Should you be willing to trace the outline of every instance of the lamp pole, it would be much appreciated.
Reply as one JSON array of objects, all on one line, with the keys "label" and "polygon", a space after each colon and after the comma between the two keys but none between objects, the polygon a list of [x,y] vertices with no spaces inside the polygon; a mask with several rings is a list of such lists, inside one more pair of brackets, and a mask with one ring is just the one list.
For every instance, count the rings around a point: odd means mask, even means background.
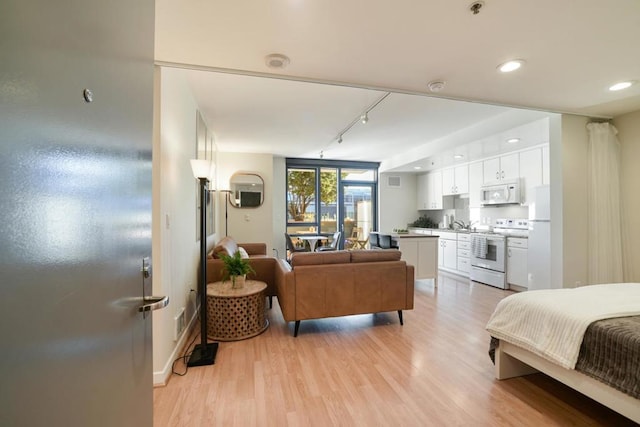
[{"label": "lamp pole", "polygon": [[231,190],[219,190],[220,192],[224,194],[225,204],[225,236],[228,236],[228,213],[229,195],[231,192]]},{"label": "lamp pole", "polygon": [[226,192],[225,190],[225,236],[228,236],[228,210],[229,196],[229,192]]},{"label": "lamp pole", "polygon": [[207,273],[206,260],[206,212],[207,202],[206,204],[208,177],[197,174],[194,167],[194,173],[199,181],[200,187],[200,263],[198,282],[198,291],[200,299],[200,336],[200,344],[194,347],[187,365],[189,367],[210,365],[215,363],[215,359],[218,347],[218,343],[214,343],[208,344],[207,335],[206,286],[206,277]]}]

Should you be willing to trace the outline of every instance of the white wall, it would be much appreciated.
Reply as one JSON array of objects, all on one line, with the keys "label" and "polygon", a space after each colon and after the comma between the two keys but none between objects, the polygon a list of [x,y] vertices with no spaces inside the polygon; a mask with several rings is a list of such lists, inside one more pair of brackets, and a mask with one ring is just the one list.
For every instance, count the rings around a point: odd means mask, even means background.
[{"label": "white wall", "polygon": [[[562,231],[563,287],[573,287],[588,284],[588,221],[587,217],[588,207],[588,134],[586,126],[589,121],[586,117],[567,115],[563,115],[561,124],[562,146]],[[552,194],[552,234],[556,230],[553,217],[554,199]],[[552,186],[554,185],[552,175]],[[552,257],[556,255],[552,253]]]},{"label": "white wall", "polygon": [[[262,206],[255,208],[238,208],[228,205],[228,235],[234,238],[238,243],[244,243],[258,242],[267,244],[267,255],[274,255],[272,250],[274,238],[273,228],[274,198],[274,163],[272,154],[260,154],[217,152],[217,161],[216,184],[217,188],[227,188],[230,177],[236,172],[255,173],[261,176],[264,181],[264,202]],[[223,236],[225,227],[224,199],[219,199],[220,215],[218,215],[218,229]]]},{"label": "white wall", "polygon": [[640,110],[614,118],[613,124],[618,130],[618,135],[621,145],[621,197],[623,221],[623,244],[624,280],[628,282],[640,282],[640,266],[636,265],[640,257],[640,203],[640,192],[638,188],[640,181]]},{"label": "white wall", "polygon": [[551,269],[550,276],[552,288],[560,288],[564,287],[563,258],[563,190],[563,169],[562,158],[563,154],[562,131],[562,115],[552,115],[549,119],[549,168],[550,196],[551,240],[550,245]]},{"label": "white wall", "polygon": [[[195,158],[195,127],[197,107],[185,79],[176,70],[156,68],[156,75],[153,156],[153,233],[152,237],[153,255],[153,283],[154,295],[169,295],[170,303],[165,309],[153,312],[153,357],[154,383],[159,384],[166,382],[171,370],[171,364],[183,346],[185,334],[174,342],[174,317],[184,306],[188,322],[195,317],[195,292],[190,291],[197,288],[197,271],[199,260],[199,243],[196,239],[196,203],[197,185],[190,168],[189,159]],[[208,246],[212,245],[218,236],[214,234],[208,238]]]},{"label": "white wall", "polygon": [[286,258],[286,246],[284,236],[286,229],[286,159],[282,157],[274,157],[273,160],[273,238],[273,246],[277,251],[279,258]]},{"label": "white wall", "polygon": [[[379,231],[384,232],[390,232],[395,228],[406,228],[408,223],[415,221],[420,215],[416,208],[417,206],[417,183],[416,174],[406,173],[397,173],[390,172],[379,174],[379,190],[378,207]],[[400,176],[401,187],[388,187],[387,182],[388,176]]]}]

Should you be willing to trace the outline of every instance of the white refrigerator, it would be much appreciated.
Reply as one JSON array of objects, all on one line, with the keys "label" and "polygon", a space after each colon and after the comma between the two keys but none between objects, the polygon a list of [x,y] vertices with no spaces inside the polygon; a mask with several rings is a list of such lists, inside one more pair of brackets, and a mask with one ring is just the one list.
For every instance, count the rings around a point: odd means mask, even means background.
[{"label": "white refrigerator", "polygon": [[529,226],[527,259],[528,261],[528,289],[532,290],[553,288],[551,281],[551,261],[550,204],[550,187],[547,185],[533,188],[534,194],[534,201],[529,206],[529,217],[528,222]]}]

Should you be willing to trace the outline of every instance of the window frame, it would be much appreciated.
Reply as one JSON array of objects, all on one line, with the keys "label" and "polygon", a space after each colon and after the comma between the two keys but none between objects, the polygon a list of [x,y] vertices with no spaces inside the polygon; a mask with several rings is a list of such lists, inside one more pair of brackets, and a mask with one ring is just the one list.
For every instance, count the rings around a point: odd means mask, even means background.
[{"label": "window frame", "polygon": [[[314,227],[318,234],[327,236],[333,233],[325,232],[321,229],[322,218],[321,211],[321,177],[322,169],[335,169],[337,174],[336,179],[336,225],[337,227],[341,219],[340,207],[343,194],[341,192],[343,183],[371,185],[373,186],[373,195],[372,199],[373,207],[373,218],[374,230],[377,230],[378,226],[377,216],[378,210],[378,194],[379,162],[349,161],[314,159],[292,158],[285,158],[285,188],[286,192],[285,201],[285,228],[288,234],[290,227]],[[314,222],[290,222],[288,213],[289,173],[291,169],[315,169],[315,187],[314,208],[316,213]],[[342,169],[353,169],[372,170],[374,176],[372,181],[352,180],[346,180],[342,178]],[[289,233],[295,236],[296,233]]]}]

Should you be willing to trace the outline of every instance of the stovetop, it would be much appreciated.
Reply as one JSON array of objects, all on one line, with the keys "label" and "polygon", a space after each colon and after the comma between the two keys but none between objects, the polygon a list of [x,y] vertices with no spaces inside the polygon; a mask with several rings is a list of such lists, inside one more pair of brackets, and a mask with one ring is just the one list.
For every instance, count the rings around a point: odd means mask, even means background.
[{"label": "stovetop", "polygon": [[497,235],[507,237],[515,237],[528,238],[528,220],[524,219],[496,219],[493,227],[491,227],[487,230],[479,230],[476,232],[490,236],[495,236]]}]

